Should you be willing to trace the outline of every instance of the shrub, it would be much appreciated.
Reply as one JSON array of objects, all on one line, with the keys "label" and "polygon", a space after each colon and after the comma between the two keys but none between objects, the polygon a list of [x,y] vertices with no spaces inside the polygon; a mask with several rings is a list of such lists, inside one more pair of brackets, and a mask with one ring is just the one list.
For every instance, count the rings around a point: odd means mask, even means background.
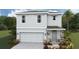
[{"label": "shrub", "polygon": [[[51,49],[52,45],[52,41],[50,40],[44,40],[43,44],[44,42],[44,49]],[[50,46],[50,47],[49,48],[49,46]]]},{"label": "shrub", "polygon": [[70,38],[67,38],[65,39],[59,43],[60,49],[72,49],[73,48],[73,44]]},{"label": "shrub", "polygon": [[12,47],[20,42],[19,40],[13,39],[14,40],[9,40],[8,44]]},{"label": "shrub", "polygon": [[15,25],[11,27],[11,32],[10,32],[12,35],[16,35],[16,26]]}]

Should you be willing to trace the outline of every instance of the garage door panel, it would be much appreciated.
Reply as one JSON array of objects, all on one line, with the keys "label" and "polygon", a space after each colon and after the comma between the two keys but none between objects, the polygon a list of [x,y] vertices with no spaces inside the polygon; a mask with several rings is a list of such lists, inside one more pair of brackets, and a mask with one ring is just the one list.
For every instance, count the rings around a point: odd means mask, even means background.
[{"label": "garage door panel", "polygon": [[43,33],[36,32],[38,33],[21,33],[21,42],[42,42],[43,40]]}]

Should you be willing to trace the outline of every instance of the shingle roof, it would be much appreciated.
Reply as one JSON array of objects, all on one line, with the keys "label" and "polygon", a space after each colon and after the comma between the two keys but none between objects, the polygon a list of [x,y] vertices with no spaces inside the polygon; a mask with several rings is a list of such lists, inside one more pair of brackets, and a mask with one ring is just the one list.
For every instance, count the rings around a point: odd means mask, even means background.
[{"label": "shingle roof", "polygon": [[54,26],[47,26],[47,28],[60,28],[62,27]]},{"label": "shingle roof", "polygon": [[47,26],[47,30],[66,30],[64,28],[56,26]]}]

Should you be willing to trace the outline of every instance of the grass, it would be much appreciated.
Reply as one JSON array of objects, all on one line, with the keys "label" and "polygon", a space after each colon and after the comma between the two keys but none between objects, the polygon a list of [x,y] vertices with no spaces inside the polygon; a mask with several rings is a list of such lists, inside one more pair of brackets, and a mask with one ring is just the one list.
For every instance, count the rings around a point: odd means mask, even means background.
[{"label": "grass", "polygon": [[71,38],[74,45],[74,49],[79,49],[79,32],[73,32],[70,34],[70,38]]},{"label": "grass", "polygon": [[8,45],[9,40],[13,39],[10,37],[12,37],[10,33],[9,34],[10,30],[3,30],[5,31],[0,31],[0,49],[8,49],[12,47],[9,43]]},{"label": "grass", "polygon": [[10,35],[9,31],[10,33],[10,30],[3,30],[1,31],[0,32],[0,39],[2,37],[9,36]]}]

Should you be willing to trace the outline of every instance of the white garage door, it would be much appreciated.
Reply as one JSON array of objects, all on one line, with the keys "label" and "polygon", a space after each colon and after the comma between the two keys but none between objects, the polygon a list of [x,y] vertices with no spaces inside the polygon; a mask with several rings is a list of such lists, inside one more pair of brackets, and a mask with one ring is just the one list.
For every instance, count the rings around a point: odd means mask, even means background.
[{"label": "white garage door", "polygon": [[43,33],[37,32],[36,33],[30,32],[31,33],[28,32],[24,33],[21,33],[21,42],[43,42]]}]

